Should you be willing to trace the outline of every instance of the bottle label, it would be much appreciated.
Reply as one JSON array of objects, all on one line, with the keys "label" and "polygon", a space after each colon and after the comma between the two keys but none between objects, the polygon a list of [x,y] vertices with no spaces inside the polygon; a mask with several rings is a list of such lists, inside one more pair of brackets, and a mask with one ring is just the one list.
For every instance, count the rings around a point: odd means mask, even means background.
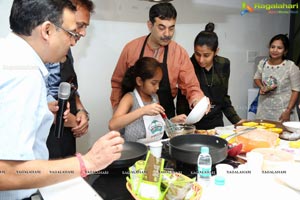
[{"label": "bottle label", "polygon": [[200,178],[207,178],[211,176],[211,168],[209,167],[203,167],[199,166],[198,169],[198,171]]}]

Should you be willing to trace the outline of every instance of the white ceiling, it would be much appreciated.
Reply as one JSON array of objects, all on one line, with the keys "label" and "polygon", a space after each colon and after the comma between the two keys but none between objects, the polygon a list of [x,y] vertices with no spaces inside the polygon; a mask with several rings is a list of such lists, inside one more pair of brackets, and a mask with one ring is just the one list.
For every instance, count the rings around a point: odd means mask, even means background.
[{"label": "white ceiling", "polygon": [[[219,16],[233,14],[239,14],[242,0],[173,0],[172,3],[175,7],[178,14],[177,23],[206,23],[208,19],[206,18],[207,13],[215,12]],[[146,0],[95,0],[96,8],[93,19],[104,20],[116,21],[137,22],[146,22],[148,19],[148,13],[151,6],[155,4],[154,2],[149,2]]]}]

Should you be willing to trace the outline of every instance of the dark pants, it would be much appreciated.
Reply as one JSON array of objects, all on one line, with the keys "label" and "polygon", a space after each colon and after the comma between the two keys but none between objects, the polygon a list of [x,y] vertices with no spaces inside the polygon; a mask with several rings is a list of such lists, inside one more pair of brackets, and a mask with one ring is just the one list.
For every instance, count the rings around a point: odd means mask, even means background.
[{"label": "dark pants", "polygon": [[58,138],[55,137],[54,128],[55,130],[55,125],[52,125],[47,141],[47,145],[49,152],[49,159],[62,158],[73,156],[75,155],[76,151],[76,139],[73,135],[71,128],[66,128],[65,126],[64,131],[62,137],[58,139]]},{"label": "dark pants", "polygon": [[222,113],[218,113],[218,114],[208,117],[206,117],[202,118],[199,122],[195,124],[197,130],[198,129],[206,130],[216,128],[214,127],[224,126],[223,117]]}]

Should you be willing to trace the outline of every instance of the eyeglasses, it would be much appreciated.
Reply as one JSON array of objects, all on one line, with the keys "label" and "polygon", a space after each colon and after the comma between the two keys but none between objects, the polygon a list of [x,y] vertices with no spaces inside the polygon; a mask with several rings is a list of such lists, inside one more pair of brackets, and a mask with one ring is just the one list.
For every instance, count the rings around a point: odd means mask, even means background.
[{"label": "eyeglasses", "polygon": [[61,29],[67,33],[68,35],[69,33],[69,36],[74,38],[76,41],[81,37],[80,34],[72,32],[72,31],[67,30],[64,28],[60,26],[54,24],[55,27],[56,25],[56,27]]}]

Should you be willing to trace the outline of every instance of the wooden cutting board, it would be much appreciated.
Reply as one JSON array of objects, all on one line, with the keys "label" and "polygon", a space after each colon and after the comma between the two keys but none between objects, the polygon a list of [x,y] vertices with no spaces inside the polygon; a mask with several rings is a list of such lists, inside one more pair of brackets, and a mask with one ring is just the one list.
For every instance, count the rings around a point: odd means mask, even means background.
[{"label": "wooden cutting board", "polygon": [[[246,122],[250,122],[265,123],[270,123],[275,124],[277,128],[282,128],[284,132],[285,131],[289,131],[282,125],[282,123],[278,121],[267,120],[261,119],[256,119],[252,120],[244,121]],[[242,126],[242,123],[238,124],[235,125],[237,126]]]}]

